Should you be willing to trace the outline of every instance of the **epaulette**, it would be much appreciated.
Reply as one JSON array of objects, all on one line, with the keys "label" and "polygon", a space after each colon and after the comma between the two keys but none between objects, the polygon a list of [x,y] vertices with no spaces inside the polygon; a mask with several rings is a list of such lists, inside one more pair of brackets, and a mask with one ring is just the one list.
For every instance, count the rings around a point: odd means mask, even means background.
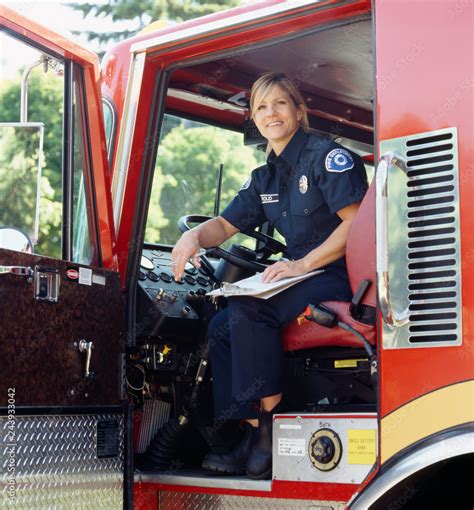
[{"label": "epaulette", "polygon": [[310,150],[323,151],[329,149],[335,142],[328,136],[321,136],[310,133],[308,136],[308,141],[305,147]]}]

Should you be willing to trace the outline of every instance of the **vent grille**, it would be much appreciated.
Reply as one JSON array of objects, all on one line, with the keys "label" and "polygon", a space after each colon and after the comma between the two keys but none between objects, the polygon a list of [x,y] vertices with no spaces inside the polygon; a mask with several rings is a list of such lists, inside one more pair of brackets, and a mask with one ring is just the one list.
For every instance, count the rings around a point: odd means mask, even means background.
[{"label": "vent grille", "polygon": [[407,138],[405,145],[405,153],[407,172],[407,182],[406,199],[408,222],[408,277],[409,303],[409,343],[418,345],[426,343],[445,344],[459,343],[461,334],[460,252],[458,202],[457,138],[455,129],[449,129],[430,137],[425,134]]}]

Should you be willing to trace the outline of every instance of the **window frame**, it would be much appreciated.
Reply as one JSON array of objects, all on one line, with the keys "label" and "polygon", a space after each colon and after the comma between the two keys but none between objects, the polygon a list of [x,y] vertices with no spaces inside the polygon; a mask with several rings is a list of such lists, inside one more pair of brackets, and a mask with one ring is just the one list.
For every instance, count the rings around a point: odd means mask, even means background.
[{"label": "window frame", "polygon": [[[102,104],[104,124],[106,140],[107,152],[107,157],[109,165],[109,171],[111,171],[111,166],[117,134],[117,109],[115,104],[113,100],[107,96],[102,96],[101,100]],[[105,115],[106,110],[110,112],[112,122],[110,132],[110,137],[106,136],[108,135],[106,128]]]},{"label": "window frame", "polygon": [[[90,142],[91,142],[85,95],[84,77],[82,67],[71,61],[65,61],[64,127],[63,136],[63,222],[62,259],[73,262],[74,214],[74,173],[81,170],[84,180],[84,188],[88,228],[90,236],[90,241],[93,247],[92,259],[82,263],[89,265],[103,266],[97,225],[98,221]],[[75,115],[80,115],[81,131],[77,138],[83,145],[84,165],[81,169],[74,168],[74,144],[76,139],[75,124]],[[76,87],[76,106],[74,109],[74,87]]]}]

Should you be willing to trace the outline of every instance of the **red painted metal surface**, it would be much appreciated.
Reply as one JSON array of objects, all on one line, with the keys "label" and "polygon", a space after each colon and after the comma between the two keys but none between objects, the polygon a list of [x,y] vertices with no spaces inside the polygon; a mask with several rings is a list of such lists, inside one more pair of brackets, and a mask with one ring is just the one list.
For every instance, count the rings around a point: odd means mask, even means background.
[{"label": "red painted metal surface", "polygon": [[334,484],[310,482],[293,482],[273,481],[271,491],[260,491],[212,488],[202,487],[169,485],[167,484],[143,482],[134,484],[134,506],[135,510],[148,510],[153,508],[158,509],[158,494],[160,490],[167,490],[175,492],[210,494],[216,494],[253,497],[310,500],[348,502],[359,486],[354,484]]},{"label": "red painted metal surface", "polygon": [[380,408],[382,417],[415,398],[441,387],[474,377],[474,312],[474,279],[470,277],[474,259],[474,215],[472,211],[472,197],[474,193],[473,95],[472,58],[472,22],[474,5],[470,2],[461,3],[454,0],[413,2],[409,0],[386,0],[375,5],[377,94],[377,141],[449,127],[458,127],[459,155],[462,280],[463,326],[463,345],[458,347],[381,350],[381,389]]},{"label": "red painted metal surface", "polygon": [[[15,11],[0,5],[0,24],[9,31],[44,48],[49,51],[78,64],[83,68],[86,103],[86,111],[90,133],[90,150],[91,154],[94,185],[96,195],[99,238],[104,268],[117,269],[117,259],[115,253],[115,235],[113,225],[112,207],[105,140],[105,134],[103,122],[101,100],[99,62],[96,55],[67,39],[22,16]],[[87,191],[90,195],[92,190],[89,186]],[[87,202],[91,202],[91,196]]]}]

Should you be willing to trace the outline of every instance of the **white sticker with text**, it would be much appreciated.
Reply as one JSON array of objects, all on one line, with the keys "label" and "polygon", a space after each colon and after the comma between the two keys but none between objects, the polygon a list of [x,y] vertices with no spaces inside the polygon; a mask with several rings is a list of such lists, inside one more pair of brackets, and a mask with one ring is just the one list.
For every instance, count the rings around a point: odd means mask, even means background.
[{"label": "white sticker with text", "polygon": [[305,456],[305,438],[278,438],[278,455],[283,456]]},{"label": "white sticker with text", "polygon": [[92,278],[92,282],[95,284],[103,285],[103,287],[106,283],[106,280],[104,276],[96,274],[93,274]]},{"label": "white sticker with text", "polygon": [[88,268],[79,268],[79,284],[87,285],[91,286],[92,284],[92,269]]}]

